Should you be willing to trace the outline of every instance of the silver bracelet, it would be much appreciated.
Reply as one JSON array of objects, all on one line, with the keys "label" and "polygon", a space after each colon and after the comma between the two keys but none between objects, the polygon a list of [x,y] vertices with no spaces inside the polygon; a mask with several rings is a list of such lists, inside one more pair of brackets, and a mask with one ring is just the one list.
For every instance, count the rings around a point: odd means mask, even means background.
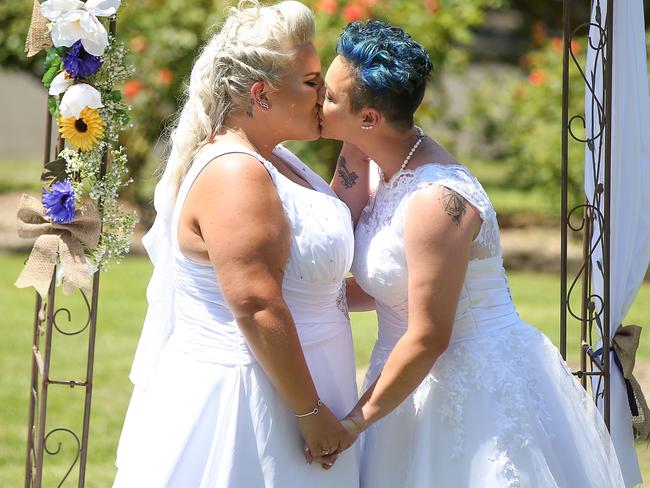
[{"label": "silver bracelet", "polygon": [[319,398],[317,402],[317,406],[312,410],[306,413],[302,414],[295,414],[294,412],[294,416],[297,418],[301,418],[309,416],[318,414],[318,413],[323,405],[323,403],[320,398]]}]

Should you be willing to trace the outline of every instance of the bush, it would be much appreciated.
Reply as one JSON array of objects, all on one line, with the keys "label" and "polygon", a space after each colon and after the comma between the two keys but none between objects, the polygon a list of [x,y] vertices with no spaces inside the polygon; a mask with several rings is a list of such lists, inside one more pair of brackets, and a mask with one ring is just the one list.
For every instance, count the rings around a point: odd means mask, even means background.
[{"label": "bush", "polygon": [[[157,150],[156,143],[178,107],[178,100],[198,50],[222,20],[225,8],[236,2],[224,0],[124,0],[118,20],[118,37],[125,40],[132,53],[132,61],[136,68],[136,77],[126,82],[123,88],[124,96],[133,107],[133,128],[124,135],[135,189],[143,180],[143,168],[158,166],[162,152]],[[317,34],[316,43],[325,70],[334,55],[336,40],[341,30],[348,22],[371,17],[380,18],[402,26],[428,49],[434,64],[433,85],[437,82],[438,74],[447,67],[460,67],[466,60],[466,53],[462,46],[471,40],[471,28],[483,23],[485,9],[501,5],[501,0],[307,0],[306,4],[315,11],[317,19]],[[3,2],[0,6],[0,58],[4,66],[30,71],[39,77],[42,73],[42,56],[27,61],[22,50],[31,12],[31,4],[26,2]],[[330,177],[340,145],[331,141],[319,141],[315,143],[292,143],[291,147],[325,177]],[[436,90],[429,90],[418,115],[419,122],[426,126],[439,117],[445,105],[435,96]],[[150,200],[151,186],[140,186],[140,192],[131,196],[141,200]]]},{"label": "bush", "polygon": [[[507,79],[485,80],[473,94],[470,113],[463,121],[464,129],[480,136],[478,142],[469,152],[476,157],[485,158],[487,152],[489,158],[507,165],[509,175],[508,182],[511,186],[526,190],[535,187],[542,188],[559,210],[561,185],[562,91],[562,64],[563,40],[555,36],[549,39],[542,37],[539,47],[521,59],[520,75]],[[585,145],[569,136],[568,182],[569,186],[569,208],[584,202],[584,157]],[[584,115],[585,91],[585,82],[572,60],[570,60],[569,93],[569,119],[577,115]],[[572,50],[583,70],[586,62],[586,38],[572,41]],[[576,119],[571,125],[572,132],[579,138],[585,138],[585,130],[580,119]]]}]

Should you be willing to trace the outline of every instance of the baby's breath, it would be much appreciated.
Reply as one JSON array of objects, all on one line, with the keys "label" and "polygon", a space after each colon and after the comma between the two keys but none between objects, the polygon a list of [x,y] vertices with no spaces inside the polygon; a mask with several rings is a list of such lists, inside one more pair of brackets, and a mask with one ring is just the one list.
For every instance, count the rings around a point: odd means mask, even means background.
[{"label": "baby's breath", "polygon": [[[130,241],[137,219],[135,211],[124,208],[118,201],[120,191],[133,181],[128,177],[128,161],[125,149],[118,145],[119,133],[130,126],[130,108],[122,99],[120,91],[114,88],[133,75],[134,71],[133,67],[125,62],[126,49],[123,43],[111,36],[108,46],[103,56],[103,63],[101,69],[87,80],[101,93],[103,106],[98,111],[105,124],[102,140],[91,149],[84,151],[66,148],[58,155],[66,161],[66,172],[72,184],[78,205],[83,206],[89,199],[101,210],[102,228],[99,245],[94,249],[88,249],[89,259],[95,267],[106,269],[110,262],[119,262],[124,255],[128,253]],[[104,159],[106,163],[104,174],[100,173]]]}]

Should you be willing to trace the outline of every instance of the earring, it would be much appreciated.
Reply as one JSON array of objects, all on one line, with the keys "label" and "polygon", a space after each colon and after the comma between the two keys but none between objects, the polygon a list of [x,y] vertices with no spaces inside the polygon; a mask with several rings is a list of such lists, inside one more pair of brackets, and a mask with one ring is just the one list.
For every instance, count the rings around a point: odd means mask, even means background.
[{"label": "earring", "polygon": [[370,130],[374,127],[370,125],[368,126],[362,126],[360,127],[364,130]]},{"label": "earring", "polygon": [[259,100],[258,103],[261,107],[268,110],[270,108],[270,104],[267,101],[263,100]]}]

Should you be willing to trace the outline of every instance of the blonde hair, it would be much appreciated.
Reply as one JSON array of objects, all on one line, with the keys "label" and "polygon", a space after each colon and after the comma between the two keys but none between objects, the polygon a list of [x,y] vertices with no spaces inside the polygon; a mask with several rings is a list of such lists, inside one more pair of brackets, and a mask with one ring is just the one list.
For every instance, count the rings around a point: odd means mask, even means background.
[{"label": "blonde hair", "polygon": [[165,172],[173,171],[172,178],[177,192],[196,154],[221,128],[228,113],[246,109],[252,85],[259,80],[275,88],[279,87],[292,68],[292,61],[297,47],[313,40],[315,28],[313,14],[309,8],[297,1],[287,0],[271,6],[261,6],[257,0],[241,0],[237,7],[228,8],[228,15],[221,28],[202,49],[193,66],[189,83],[184,94],[185,101],[170,136],[171,147]]}]

